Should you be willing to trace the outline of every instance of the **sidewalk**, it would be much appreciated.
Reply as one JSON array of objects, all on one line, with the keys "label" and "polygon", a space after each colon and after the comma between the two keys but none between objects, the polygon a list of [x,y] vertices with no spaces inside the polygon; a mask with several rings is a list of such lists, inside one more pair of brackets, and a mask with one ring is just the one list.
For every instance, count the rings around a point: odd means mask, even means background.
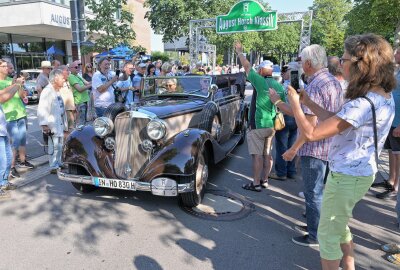
[{"label": "sidewalk", "polygon": [[20,178],[9,178],[12,182],[14,184],[19,188],[39,179],[49,174],[50,172],[49,162],[48,155],[43,155],[36,158],[30,159],[29,161],[36,167],[33,169],[20,168],[16,167],[21,176]]}]

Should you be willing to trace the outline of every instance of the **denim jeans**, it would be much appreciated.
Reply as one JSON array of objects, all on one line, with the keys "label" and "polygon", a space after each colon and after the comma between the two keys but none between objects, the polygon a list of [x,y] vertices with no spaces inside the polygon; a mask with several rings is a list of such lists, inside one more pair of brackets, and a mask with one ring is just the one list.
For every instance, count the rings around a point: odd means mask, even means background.
[{"label": "denim jeans", "polygon": [[304,184],[304,192],[306,208],[307,230],[308,228],[309,237],[316,240],[317,238],[317,231],[319,223],[322,199],[324,184],[325,173],[327,162],[319,159],[307,156],[302,156],[301,159],[302,172],[302,176]]},{"label": "denim jeans", "polygon": [[7,123],[7,130],[12,142],[12,148],[17,149],[21,146],[26,146],[26,131],[27,133],[26,126],[26,118],[24,117],[17,120],[11,121]]},{"label": "denim jeans", "polygon": [[77,104],[76,106],[78,114],[78,117],[76,126],[83,125],[87,124],[86,123],[87,113],[87,103],[80,103],[82,104]]},{"label": "denim jeans", "polygon": [[55,169],[61,166],[62,164],[61,159],[63,143],[63,137],[54,136],[50,136],[48,142],[48,154],[50,155],[49,160],[49,164],[51,169]]},{"label": "denim jeans", "polygon": [[8,182],[8,178],[11,166],[11,161],[13,156],[11,147],[8,136],[0,136],[0,186],[6,185]]},{"label": "denim jeans", "polygon": [[289,116],[285,115],[285,128],[275,133],[276,152],[275,163],[275,171],[278,176],[286,176],[293,177],[296,173],[295,161],[286,161],[281,157],[286,151],[288,149],[293,145],[297,137],[297,126],[294,117]]},{"label": "denim jeans", "polygon": [[100,107],[95,107],[95,109],[97,117],[101,117],[103,116],[105,111],[106,111],[106,108]]}]

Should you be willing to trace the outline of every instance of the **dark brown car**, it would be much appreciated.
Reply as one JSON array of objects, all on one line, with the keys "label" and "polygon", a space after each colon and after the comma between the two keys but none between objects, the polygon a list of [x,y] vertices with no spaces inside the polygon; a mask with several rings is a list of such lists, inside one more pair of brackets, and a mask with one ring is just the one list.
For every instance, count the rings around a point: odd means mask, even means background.
[{"label": "dark brown car", "polygon": [[209,166],[222,160],[239,144],[243,143],[246,135],[247,106],[244,101],[245,79],[244,73],[209,76],[158,77],[142,79],[140,104],[131,104],[129,109],[121,103],[112,104],[102,117],[97,118],[92,125],[77,128],[66,140],[63,151],[63,162],[68,165],[68,169],[58,171],[58,179],[72,182],[73,186],[82,192],[89,192],[99,187],[137,191],[148,191],[155,195],[166,196],[180,196],[183,204],[187,206],[196,206],[201,202],[208,177]]}]

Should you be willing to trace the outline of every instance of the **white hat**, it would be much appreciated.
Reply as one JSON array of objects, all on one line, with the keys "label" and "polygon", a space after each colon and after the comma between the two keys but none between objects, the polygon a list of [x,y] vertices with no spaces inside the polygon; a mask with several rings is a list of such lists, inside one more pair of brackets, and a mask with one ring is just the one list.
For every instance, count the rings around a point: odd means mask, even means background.
[{"label": "white hat", "polygon": [[287,64],[288,70],[298,70],[299,68],[299,66],[298,62],[290,62]]},{"label": "white hat", "polygon": [[273,64],[270,60],[266,60],[262,62],[261,62],[259,66],[259,68],[265,68],[270,67],[270,69],[273,65]]},{"label": "white hat", "polygon": [[41,61],[41,66],[39,67],[40,69],[47,68],[53,68],[53,66],[52,66],[50,61]]},{"label": "white hat", "polygon": [[146,64],[145,63],[142,63],[138,64],[138,67],[141,68],[145,68],[146,66]]}]

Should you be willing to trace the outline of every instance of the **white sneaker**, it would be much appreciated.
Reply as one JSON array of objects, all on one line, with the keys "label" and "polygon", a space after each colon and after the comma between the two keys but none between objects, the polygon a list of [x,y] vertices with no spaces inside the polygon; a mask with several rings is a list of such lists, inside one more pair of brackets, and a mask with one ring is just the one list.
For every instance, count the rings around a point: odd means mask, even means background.
[{"label": "white sneaker", "polygon": [[298,195],[300,197],[304,199],[305,199],[304,192],[299,192]]}]

